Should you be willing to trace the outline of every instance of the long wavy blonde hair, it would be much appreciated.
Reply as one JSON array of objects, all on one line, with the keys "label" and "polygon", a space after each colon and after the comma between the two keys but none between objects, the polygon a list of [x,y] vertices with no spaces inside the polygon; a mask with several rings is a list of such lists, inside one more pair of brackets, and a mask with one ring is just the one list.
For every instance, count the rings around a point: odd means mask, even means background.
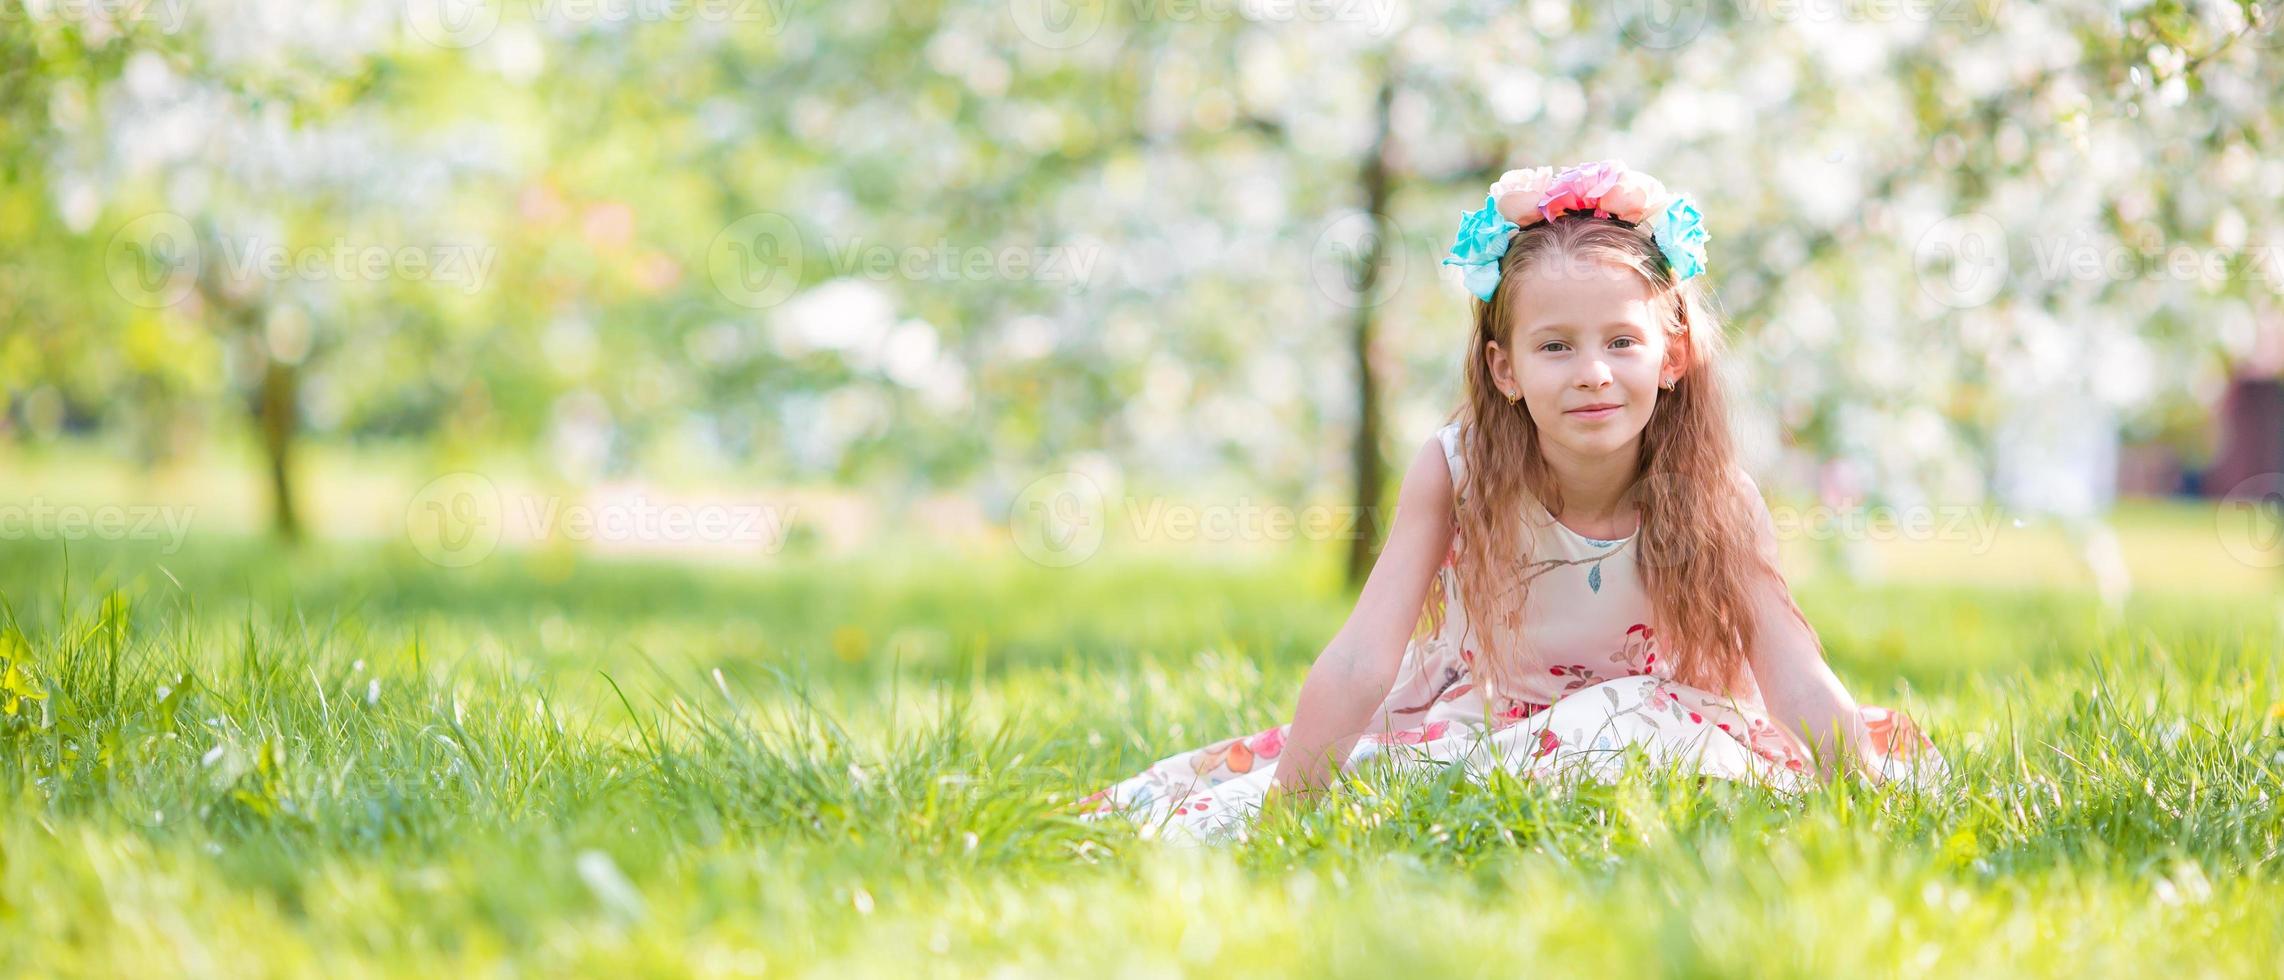
[{"label": "long wavy blonde hair", "polygon": [[[1490,300],[1475,304],[1473,337],[1464,359],[1465,397],[1449,418],[1460,423],[1464,482],[1455,488],[1455,570],[1470,629],[1476,678],[1492,692],[1522,692],[1530,638],[1522,618],[1529,592],[1530,540],[1523,523],[1535,500],[1553,515],[1564,510],[1559,487],[1542,451],[1541,432],[1522,402],[1509,403],[1492,379],[1486,344],[1494,340],[1511,353],[1518,284],[1533,263],[1605,261],[1633,271],[1662,299],[1668,351],[1686,341],[1687,360],[1674,389],[1661,391],[1641,441],[1638,468],[1627,495],[1640,513],[1637,561],[1652,601],[1659,649],[1680,681],[1720,693],[1737,690],[1756,629],[1749,593],[1757,576],[1782,574],[1754,543],[1757,509],[1763,505],[1740,485],[1718,366],[1725,347],[1719,317],[1696,277],[1676,284],[1648,230],[1619,220],[1568,214],[1517,232],[1501,262],[1501,281]],[[1443,590],[1432,588],[1419,627],[1423,636],[1440,631],[1445,614]],[[1507,650],[1510,634],[1519,635],[1521,649]]]}]

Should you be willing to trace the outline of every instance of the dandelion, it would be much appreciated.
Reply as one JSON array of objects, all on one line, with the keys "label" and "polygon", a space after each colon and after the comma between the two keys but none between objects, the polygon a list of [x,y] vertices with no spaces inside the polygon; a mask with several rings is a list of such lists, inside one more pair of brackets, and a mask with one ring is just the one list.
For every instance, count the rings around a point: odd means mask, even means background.
[{"label": "dandelion", "polygon": [[835,629],[831,638],[831,644],[837,657],[845,662],[861,662],[865,657],[869,648],[869,642],[866,631],[861,627],[853,625],[845,625]]}]

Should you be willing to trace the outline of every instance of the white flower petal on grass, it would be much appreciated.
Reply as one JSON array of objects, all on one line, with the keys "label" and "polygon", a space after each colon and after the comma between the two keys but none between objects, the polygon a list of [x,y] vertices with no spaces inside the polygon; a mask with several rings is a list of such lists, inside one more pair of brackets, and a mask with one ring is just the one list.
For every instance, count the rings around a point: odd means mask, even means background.
[{"label": "white flower petal on grass", "polygon": [[586,850],[577,855],[575,866],[577,873],[601,905],[614,914],[628,920],[637,920],[643,917],[645,910],[643,900],[634,885],[623,873],[608,854],[598,850]]}]

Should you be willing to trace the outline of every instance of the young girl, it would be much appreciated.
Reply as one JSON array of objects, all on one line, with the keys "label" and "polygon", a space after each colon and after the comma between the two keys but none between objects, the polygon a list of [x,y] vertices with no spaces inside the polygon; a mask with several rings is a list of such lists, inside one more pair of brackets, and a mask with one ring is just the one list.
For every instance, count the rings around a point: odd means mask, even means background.
[{"label": "young girl", "polygon": [[1351,615],[1306,675],[1292,723],[1175,755],[1079,802],[1085,815],[1137,818],[1147,833],[1194,840],[1227,836],[1277,797],[1321,793],[1340,769],[1382,756],[1395,766],[1607,776],[1630,745],[1662,764],[1795,790],[1847,770],[1874,780],[1939,774],[1943,760],[1908,717],[1855,703],[1831,672],[1778,567],[1776,534],[1755,482],[1735,464],[1720,379],[1721,328],[1702,295],[1705,233],[1692,201],[1616,161],[1505,173],[1478,211],[1465,215],[1450,259],[1475,297],[1473,337],[1464,355],[1466,401],[1420,449],[1404,478],[1391,531]]}]

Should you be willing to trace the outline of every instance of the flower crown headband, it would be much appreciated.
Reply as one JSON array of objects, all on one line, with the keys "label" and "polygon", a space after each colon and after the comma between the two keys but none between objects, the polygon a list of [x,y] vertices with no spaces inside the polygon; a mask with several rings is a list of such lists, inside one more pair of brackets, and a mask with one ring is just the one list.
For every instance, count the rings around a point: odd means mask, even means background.
[{"label": "flower crown headband", "polygon": [[1500,262],[1518,230],[1574,212],[1588,212],[1597,217],[1616,218],[1637,226],[1646,222],[1677,283],[1704,273],[1704,245],[1709,239],[1699,212],[1687,194],[1669,193],[1660,181],[1615,159],[1575,165],[1558,171],[1551,167],[1507,171],[1489,190],[1482,209],[1464,215],[1451,253],[1442,264],[1460,266],[1467,289],[1480,299],[1489,302],[1500,280]]}]

